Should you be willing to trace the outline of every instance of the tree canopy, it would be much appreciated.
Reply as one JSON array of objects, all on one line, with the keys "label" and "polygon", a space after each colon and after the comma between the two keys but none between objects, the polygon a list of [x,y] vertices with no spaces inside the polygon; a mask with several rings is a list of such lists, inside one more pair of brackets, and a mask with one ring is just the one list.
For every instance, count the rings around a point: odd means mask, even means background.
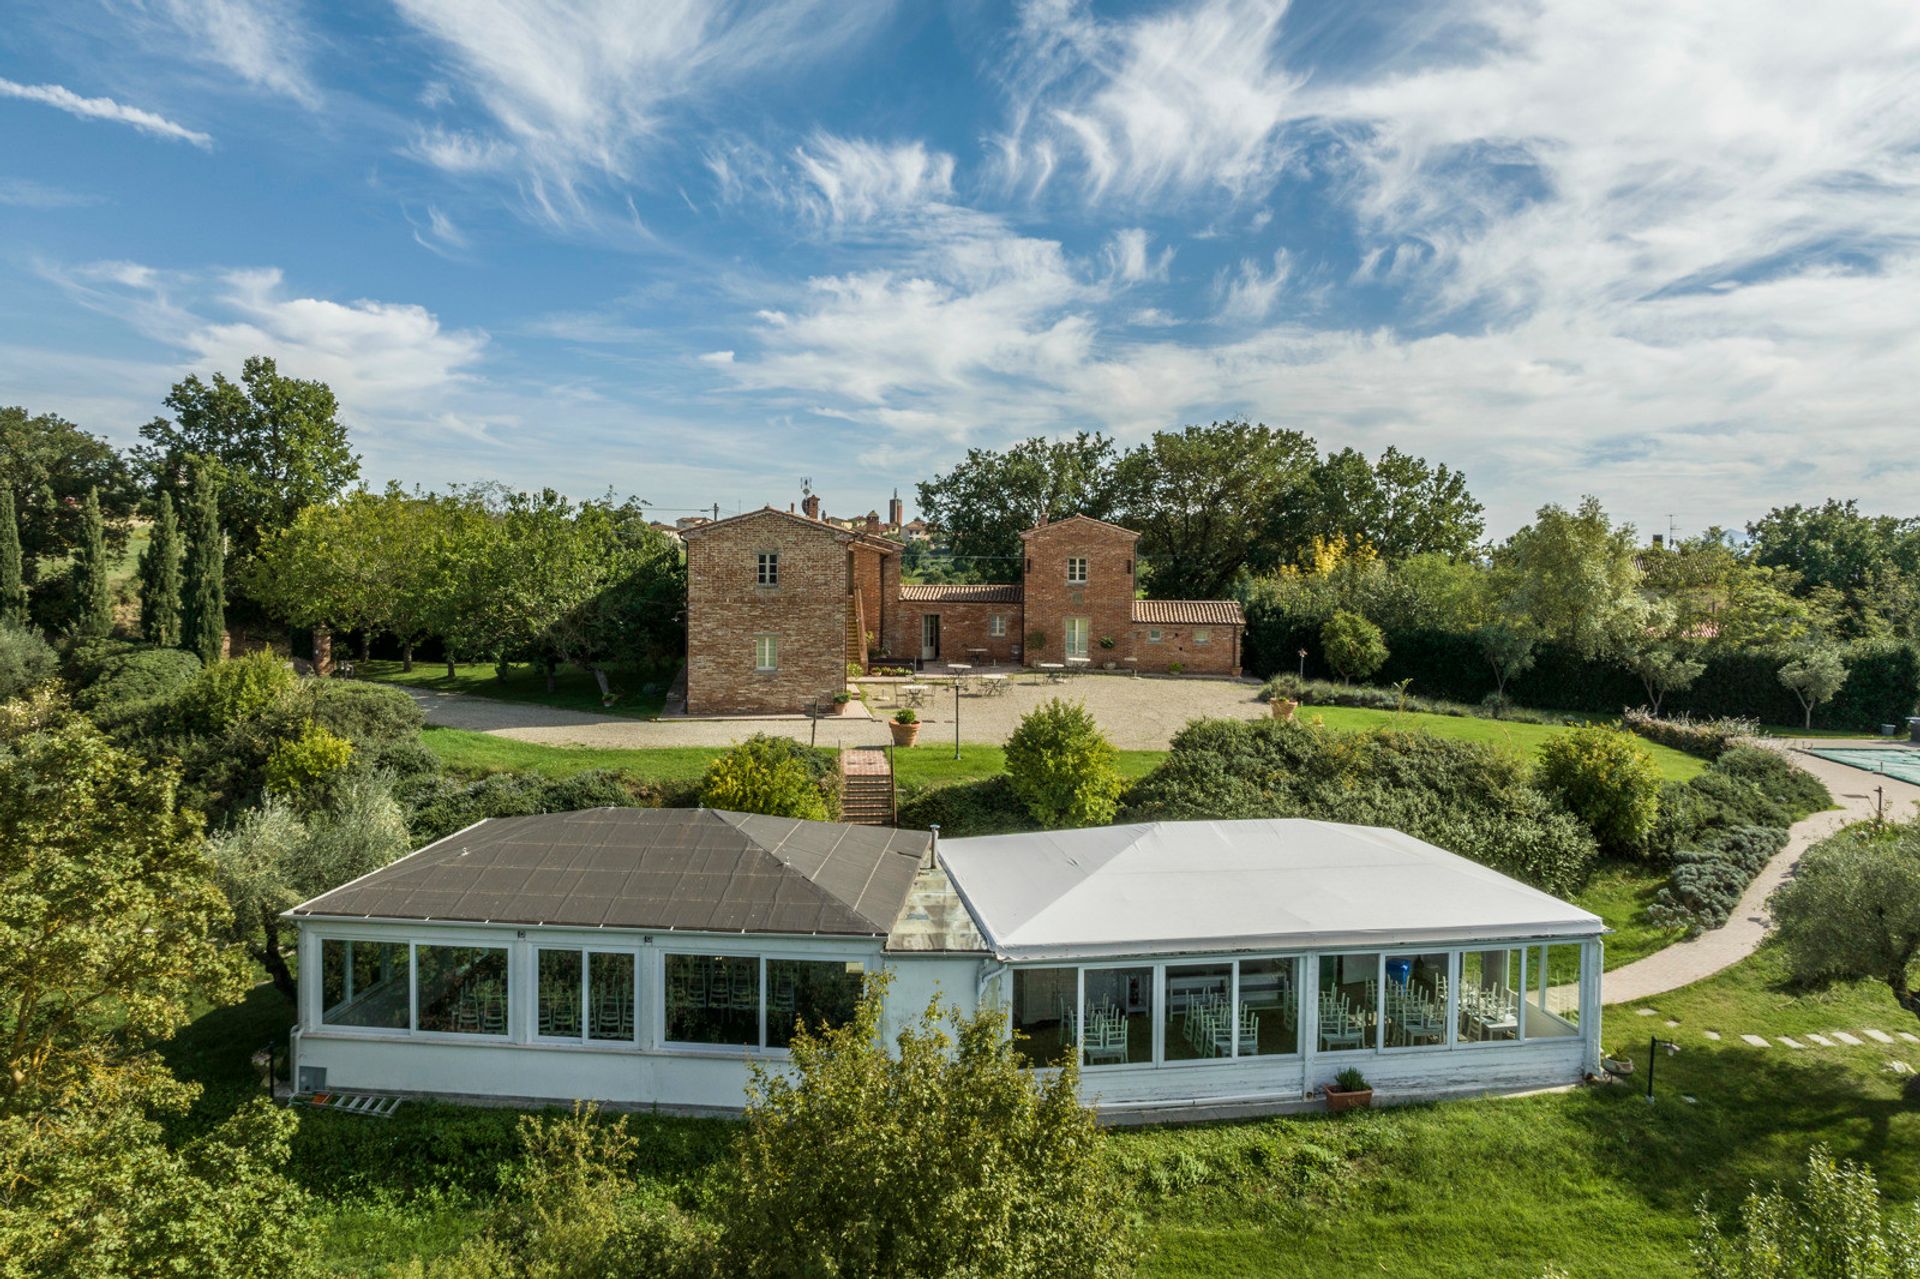
[{"label": "tree canopy", "polygon": [[1571,512],[1555,504],[1540,508],[1533,523],[1519,530],[1495,553],[1494,562],[1507,613],[1531,621],[1547,635],[1569,644],[1588,657],[1615,652],[1646,629],[1650,609],[1640,590],[1636,535],[1632,524],[1613,525],[1597,498],[1588,496]]},{"label": "tree canopy", "polygon": [[0,407],[0,484],[11,493],[16,507],[26,582],[35,581],[39,562],[60,559],[76,551],[86,536],[84,503],[87,492],[97,490],[109,548],[116,554],[125,548],[126,522],[136,512],[141,498],[130,465],[113,445],[54,414],[29,414],[23,407]]},{"label": "tree canopy", "polygon": [[1116,505],[1115,464],[1117,455],[1113,441],[1099,434],[1082,432],[1069,439],[1029,438],[1003,451],[972,448],[949,472],[917,485],[919,507],[946,547],[975,580],[1011,580],[1016,577],[1023,552],[1019,533],[1044,521],[1052,522],[1077,514],[1105,519],[1113,516]]},{"label": "tree canopy", "polygon": [[1484,534],[1483,506],[1470,494],[1463,474],[1389,447],[1370,463],[1357,449],[1341,449],[1316,462],[1300,484],[1287,490],[1270,509],[1266,540],[1270,563],[1293,562],[1316,541],[1339,538],[1370,546],[1388,561],[1430,552],[1457,559],[1471,552]]},{"label": "tree canopy", "polygon": [[1894,826],[1856,825],[1824,840],[1801,857],[1794,874],[1770,899],[1769,907],[1790,972],[1802,984],[1819,988],[1837,981],[1864,980],[1885,982],[1898,1006],[1920,1018],[1920,992],[1916,992],[1916,964],[1920,964],[1920,822]]}]

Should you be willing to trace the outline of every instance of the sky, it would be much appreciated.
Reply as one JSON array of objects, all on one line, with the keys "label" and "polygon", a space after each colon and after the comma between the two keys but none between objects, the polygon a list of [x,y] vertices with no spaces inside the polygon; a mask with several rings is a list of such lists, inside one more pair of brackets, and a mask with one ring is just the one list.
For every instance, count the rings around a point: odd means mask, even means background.
[{"label": "sky", "polygon": [[0,396],[127,444],[185,373],[236,372],[251,353],[334,387],[370,481],[505,483],[646,498],[663,514],[794,501],[808,477],[832,514],[865,513],[976,448],[1085,428],[1134,444],[1158,429],[1241,416],[1374,454],[1390,445],[1463,470],[1501,537],[1541,505],[1591,494],[1647,532],[1742,524],[1774,504],[1855,495],[1872,511],[1920,510],[1920,9],[1909,0],[1616,0],[1107,4],[822,0],[9,0],[0,48]]}]

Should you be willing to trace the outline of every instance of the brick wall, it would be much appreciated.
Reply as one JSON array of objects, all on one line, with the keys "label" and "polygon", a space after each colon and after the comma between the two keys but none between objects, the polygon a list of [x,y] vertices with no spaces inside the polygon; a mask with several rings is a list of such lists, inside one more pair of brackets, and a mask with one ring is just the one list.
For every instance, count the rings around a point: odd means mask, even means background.
[{"label": "brick wall", "polygon": [[[993,662],[1008,663],[1015,660],[1014,648],[1022,643],[1022,604],[1015,602],[899,601],[893,606],[899,620],[895,630],[898,642],[889,646],[889,655],[903,660],[921,657],[922,618],[929,613],[940,617],[940,662],[973,662],[967,648],[987,648]],[[1004,635],[991,635],[991,620],[995,615],[1004,619]]]},{"label": "brick wall", "polygon": [[[1033,529],[1024,534],[1024,631],[1042,631],[1045,641],[1037,650],[1029,646],[1024,653],[1026,663],[1063,661],[1068,617],[1088,619],[1087,655],[1096,666],[1108,660],[1117,662],[1134,653],[1131,607],[1135,589],[1135,533],[1114,526],[1076,517]],[[1083,585],[1068,583],[1068,559],[1077,556],[1087,558],[1087,582]],[[1100,648],[1101,637],[1112,637],[1116,644],[1110,651]]]},{"label": "brick wall", "polygon": [[[865,631],[873,636],[871,645],[879,645],[886,631],[883,584],[884,573],[883,565],[891,560],[896,566],[896,581],[898,556],[885,554],[877,548],[856,544],[850,548],[854,589],[861,597]],[[864,661],[869,642],[864,634],[861,638],[859,657],[855,660]]]},{"label": "brick wall", "polygon": [[[1137,670],[1164,673],[1172,662],[1182,663],[1183,673],[1237,676],[1240,672],[1240,627],[1220,625],[1205,627],[1135,625],[1132,631]],[[1208,642],[1202,645],[1195,640],[1195,631],[1205,631]],[[1152,635],[1160,635],[1160,642],[1153,642]]]},{"label": "brick wall", "polygon": [[[687,710],[694,714],[798,712],[819,695],[843,689],[846,683],[846,633],[850,587],[849,553],[845,540],[824,526],[810,526],[782,512],[764,511],[711,525],[687,538],[688,604]],[[772,635],[778,638],[778,670],[763,673],[755,669],[755,636]],[[756,586],[757,554],[765,550],[780,554],[778,586]]]}]

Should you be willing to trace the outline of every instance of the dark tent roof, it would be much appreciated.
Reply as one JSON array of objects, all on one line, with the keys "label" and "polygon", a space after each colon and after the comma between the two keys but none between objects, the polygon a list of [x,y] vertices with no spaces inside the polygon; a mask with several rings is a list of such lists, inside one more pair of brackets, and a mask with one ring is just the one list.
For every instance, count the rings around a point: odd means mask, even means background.
[{"label": "dark tent roof", "polygon": [[895,923],[929,847],[930,836],[920,832],[697,809],[606,808],[565,813],[489,819],[290,910],[294,916],[361,917],[695,931],[885,936]]}]

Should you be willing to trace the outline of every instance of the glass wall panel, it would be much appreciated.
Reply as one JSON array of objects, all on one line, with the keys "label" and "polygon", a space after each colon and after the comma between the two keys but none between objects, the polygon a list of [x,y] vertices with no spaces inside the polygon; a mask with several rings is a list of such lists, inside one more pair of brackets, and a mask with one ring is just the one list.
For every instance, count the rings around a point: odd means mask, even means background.
[{"label": "glass wall panel", "polygon": [[1015,969],[1012,975],[1012,1023],[1017,1051],[1030,1066],[1060,1066],[1077,1042],[1078,969],[1072,967]]},{"label": "glass wall panel", "polygon": [[864,969],[860,962],[779,960],[767,961],[767,1046],[784,1048],[791,1042],[796,1023],[802,1020],[812,1029],[843,1025],[851,1021],[862,989]]},{"label": "glass wall panel", "polygon": [[587,1038],[600,1041],[631,1042],[635,1037],[636,1022],[635,977],[635,960],[633,954],[618,952],[589,952],[588,957]]},{"label": "glass wall panel", "polygon": [[1151,967],[1083,970],[1082,1046],[1083,1064],[1090,1066],[1132,1063],[1152,1064],[1154,974]]},{"label": "glass wall panel", "polygon": [[582,1023],[582,954],[579,950],[540,949],[537,960],[538,985],[536,1033],[542,1037],[580,1038]]},{"label": "glass wall panel", "polygon": [[1578,1035],[1580,971],[1582,948],[1579,944],[1559,944],[1527,948],[1529,995],[1523,1009],[1523,1034],[1526,1039],[1560,1038]]},{"label": "glass wall panel", "polygon": [[1462,952],[1458,997],[1458,1038],[1461,1043],[1512,1041],[1519,1037],[1519,1026],[1522,950],[1518,948],[1492,948]]},{"label": "glass wall panel", "polygon": [[504,948],[416,945],[414,949],[417,1028],[423,1031],[495,1035],[505,1036],[508,1030],[508,952]]},{"label": "glass wall panel", "polygon": [[1380,957],[1378,953],[1320,955],[1318,999],[1319,1050],[1326,1052],[1377,1047],[1377,1021],[1380,1002],[1378,983]]},{"label": "glass wall panel", "polygon": [[1165,994],[1166,1022],[1163,1037],[1164,1059],[1169,1062],[1232,1056],[1235,1025],[1231,1011],[1232,963],[1217,964],[1168,966],[1165,971]]},{"label": "glass wall panel", "polygon": [[1386,1047],[1444,1046],[1447,1041],[1447,1007],[1450,955],[1444,952],[1427,954],[1389,954],[1384,961],[1384,1041]]},{"label": "glass wall panel", "polygon": [[1298,1051],[1298,958],[1242,960],[1239,967],[1239,1055],[1246,1056],[1292,1054]]},{"label": "glass wall panel", "polygon": [[386,1029],[407,1029],[409,1018],[407,949],[404,943],[322,939],[322,1020],[324,1024]]},{"label": "glass wall panel", "polygon": [[665,1008],[667,1040],[685,1043],[737,1045],[755,1047],[760,1043],[759,1018],[759,959],[750,957],[666,954],[665,959]]}]

